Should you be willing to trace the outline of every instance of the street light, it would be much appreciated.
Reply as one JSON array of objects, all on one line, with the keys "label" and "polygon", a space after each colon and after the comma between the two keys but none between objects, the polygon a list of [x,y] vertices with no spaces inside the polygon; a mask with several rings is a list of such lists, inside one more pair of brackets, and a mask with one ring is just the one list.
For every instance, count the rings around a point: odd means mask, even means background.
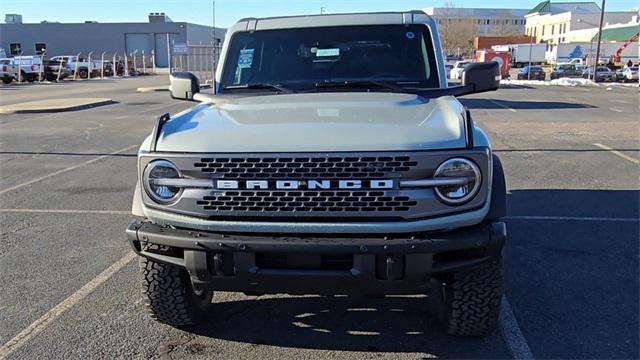
[{"label": "street light", "polygon": [[[578,24],[579,23],[583,23],[597,28],[600,26],[598,24],[592,23],[580,18],[581,19],[577,19]],[[591,36],[589,54],[589,58],[592,58],[593,56],[593,40],[594,36]],[[597,58],[595,59],[594,70],[596,66],[597,68],[598,61],[599,59]],[[594,75],[594,82],[595,80],[595,73]]]}]

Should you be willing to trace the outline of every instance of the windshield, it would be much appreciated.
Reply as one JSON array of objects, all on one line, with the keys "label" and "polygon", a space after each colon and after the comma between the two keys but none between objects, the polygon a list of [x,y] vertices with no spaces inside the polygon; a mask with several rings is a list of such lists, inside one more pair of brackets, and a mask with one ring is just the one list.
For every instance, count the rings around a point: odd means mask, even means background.
[{"label": "windshield", "polygon": [[358,81],[380,81],[424,87],[439,87],[439,83],[433,46],[428,28],[422,25],[382,25],[378,26],[354,26],[267,30],[252,32],[243,32],[234,34],[229,45],[221,79],[221,87],[248,84],[274,84],[294,88],[304,88],[315,89],[316,84],[325,82]]}]

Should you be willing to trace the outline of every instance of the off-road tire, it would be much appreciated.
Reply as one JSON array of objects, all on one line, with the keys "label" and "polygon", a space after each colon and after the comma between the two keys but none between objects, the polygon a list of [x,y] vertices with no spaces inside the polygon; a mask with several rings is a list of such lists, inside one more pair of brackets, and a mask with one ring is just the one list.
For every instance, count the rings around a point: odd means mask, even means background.
[{"label": "off-road tire", "polygon": [[188,272],[184,269],[172,265],[156,262],[147,258],[141,257],[139,261],[142,284],[142,290],[145,306],[151,317],[160,322],[175,326],[182,326],[193,325],[202,320],[211,304],[213,291],[203,291],[196,293],[192,287]]},{"label": "off-road tire", "polygon": [[81,79],[85,79],[88,78],[88,71],[89,70],[82,68],[78,70],[78,75]]},{"label": "off-road tire", "polygon": [[497,259],[488,264],[470,270],[455,272],[448,277],[448,283],[445,283],[444,302],[444,323],[448,334],[462,336],[483,336],[492,333],[498,325],[498,320],[502,295],[503,280],[501,259]]},{"label": "off-road tire", "polygon": [[11,84],[13,81],[14,80],[10,77],[5,77],[1,79],[4,84]]}]

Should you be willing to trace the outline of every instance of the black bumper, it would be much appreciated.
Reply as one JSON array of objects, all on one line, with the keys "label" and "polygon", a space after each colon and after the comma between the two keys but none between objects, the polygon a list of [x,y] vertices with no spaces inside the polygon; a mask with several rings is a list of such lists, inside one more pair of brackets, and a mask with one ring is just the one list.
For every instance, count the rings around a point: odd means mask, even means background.
[{"label": "black bumper", "polygon": [[140,255],[158,261],[182,267],[188,270],[195,287],[227,291],[238,291],[252,294],[275,293],[306,294],[346,294],[359,293],[382,294],[418,294],[427,290],[432,276],[457,270],[478,266],[500,256],[506,237],[506,225],[500,221],[444,232],[411,236],[365,237],[333,237],[311,236],[299,237],[211,233],[169,228],[142,221],[135,221],[127,228],[127,236],[134,251]]}]

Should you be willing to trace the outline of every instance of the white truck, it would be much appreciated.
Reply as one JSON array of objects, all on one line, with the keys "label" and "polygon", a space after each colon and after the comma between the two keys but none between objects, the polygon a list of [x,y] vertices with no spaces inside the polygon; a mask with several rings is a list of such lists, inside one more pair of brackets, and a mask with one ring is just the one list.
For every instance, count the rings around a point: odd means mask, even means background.
[{"label": "white truck", "polygon": [[89,61],[83,57],[79,57],[75,55],[63,55],[59,56],[54,56],[49,60],[58,61],[62,61],[66,68],[70,70],[73,75],[77,71],[76,75],[83,79],[88,78],[90,73],[92,77],[100,75],[102,66],[102,60],[93,60]]},{"label": "white truck", "polygon": [[22,82],[24,81],[33,82],[38,80],[40,72],[40,60],[38,57],[30,56],[19,56],[17,57],[0,59],[0,79],[3,83],[8,84],[14,80]]},{"label": "white truck", "polygon": [[[597,42],[578,42],[574,43],[569,43],[559,44],[546,53],[546,58],[549,63],[572,62],[576,62],[576,59],[583,59],[591,65],[593,65],[597,49]],[[624,44],[624,42],[620,42],[606,43],[601,43],[599,63],[607,63],[610,59]],[[621,53],[621,62],[625,64],[630,60],[635,63],[640,58],[638,43],[634,42],[629,44]]]},{"label": "white truck", "polygon": [[543,65],[546,61],[545,54],[546,48],[546,44],[510,44],[506,45],[498,45],[492,46],[492,49],[498,51],[507,51],[511,53],[511,63],[512,67],[519,68],[530,65]]}]

